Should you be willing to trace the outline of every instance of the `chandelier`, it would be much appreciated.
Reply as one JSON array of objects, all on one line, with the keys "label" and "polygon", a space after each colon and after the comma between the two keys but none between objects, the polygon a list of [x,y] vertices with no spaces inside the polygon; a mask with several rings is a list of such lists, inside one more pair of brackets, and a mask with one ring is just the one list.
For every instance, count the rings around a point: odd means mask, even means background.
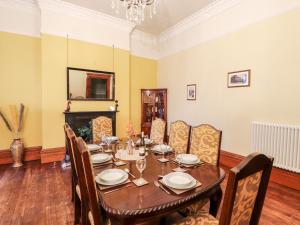
[{"label": "chandelier", "polygon": [[126,11],[126,18],[131,21],[137,24],[139,24],[144,21],[146,8],[149,8],[149,15],[151,19],[156,13],[157,3],[158,0],[112,0],[111,5],[112,9],[114,9],[117,15],[118,13],[119,15],[120,7],[120,6],[124,7]]}]

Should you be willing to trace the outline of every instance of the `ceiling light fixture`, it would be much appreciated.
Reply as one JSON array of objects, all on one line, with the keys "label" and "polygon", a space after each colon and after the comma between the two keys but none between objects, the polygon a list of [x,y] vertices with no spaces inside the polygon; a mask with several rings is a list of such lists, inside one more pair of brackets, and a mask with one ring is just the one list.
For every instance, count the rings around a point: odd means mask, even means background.
[{"label": "ceiling light fixture", "polygon": [[131,21],[137,24],[141,24],[141,22],[143,22],[145,18],[145,9],[149,7],[149,15],[151,19],[156,13],[157,11],[157,4],[158,0],[112,0],[111,3],[111,8],[115,10],[116,14],[119,14],[120,10],[120,6],[124,7],[126,11],[126,18]]}]

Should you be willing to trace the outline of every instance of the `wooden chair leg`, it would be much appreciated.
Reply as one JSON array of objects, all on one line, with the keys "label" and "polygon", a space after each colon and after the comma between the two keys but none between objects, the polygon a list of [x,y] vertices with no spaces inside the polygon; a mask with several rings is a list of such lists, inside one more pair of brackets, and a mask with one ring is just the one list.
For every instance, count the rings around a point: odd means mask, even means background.
[{"label": "wooden chair leg", "polygon": [[87,208],[86,203],[82,202],[81,207],[81,225],[90,225],[90,222],[88,216],[88,206]]},{"label": "wooden chair leg", "polygon": [[76,189],[75,181],[73,176],[71,176],[71,192],[72,196],[71,197],[71,201],[74,202],[75,201]]},{"label": "wooden chair leg", "polygon": [[81,201],[79,197],[76,192],[75,190],[74,201],[74,223],[75,225],[80,224],[81,224],[81,216],[82,206]]}]

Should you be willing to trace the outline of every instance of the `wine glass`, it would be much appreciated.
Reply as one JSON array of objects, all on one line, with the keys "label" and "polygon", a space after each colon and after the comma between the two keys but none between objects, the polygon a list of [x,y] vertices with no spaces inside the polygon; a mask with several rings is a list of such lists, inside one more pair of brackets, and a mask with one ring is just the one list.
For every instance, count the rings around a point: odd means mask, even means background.
[{"label": "wine glass", "polygon": [[112,139],[110,137],[106,137],[105,141],[106,140],[107,147],[108,145],[108,150],[110,150],[110,146],[112,142]]},{"label": "wine glass", "polygon": [[141,185],[145,182],[143,182],[142,174],[146,167],[146,159],[145,157],[141,157],[137,160],[136,161],[136,167],[140,173],[140,178],[138,180],[139,185]]},{"label": "wine glass", "polygon": [[164,148],[162,144],[159,145],[160,151],[161,153],[162,151],[162,156],[163,154],[162,159],[164,162],[166,160],[165,157],[165,145]]},{"label": "wine glass", "polygon": [[175,149],[174,152],[175,160],[178,164],[178,167],[175,169],[179,172],[182,172],[183,170],[181,166],[181,162],[182,163],[180,159],[179,157],[178,159],[178,155],[180,155]]}]

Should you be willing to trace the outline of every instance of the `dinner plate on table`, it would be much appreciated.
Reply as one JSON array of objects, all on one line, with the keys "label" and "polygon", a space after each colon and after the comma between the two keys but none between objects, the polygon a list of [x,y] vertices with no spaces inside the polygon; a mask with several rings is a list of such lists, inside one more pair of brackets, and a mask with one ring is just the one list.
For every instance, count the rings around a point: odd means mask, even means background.
[{"label": "dinner plate on table", "polygon": [[190,175],[186,173],[180,172],[172,172],[164,176],[162,180],[165,185],[172,188],[177,189],[181,189],[181,190],[185,189],[189,189],[195,187],[197,183],[197,181]]},{"label": "dinner plate on table", "polygon": [[163,153],[163,152],[165,153],[172,152],[172,148],[170,146],[162,144],[158,144],[160,145],[156,145],[151,149],[154,151],[158,153]]},{"label": "dinner plate on table", "polygon": [[102,138],[102,142],[114,142],[119,140],[119,138],[115,136],[107,136]]},{"label": "dinner plate on table", "polygon": [[[144,138],[145,144],[148,145],[152,144],[153,142],[154,141],[148,138]],[[140,145],[141,143],[141,139],[138,139],[136,143],[136,144]]]},{"label": "dinner plate on table", "polygon": [[99,145],[95,144],[87,144],[87,147],[89,151],[96,151],[100,149],[101,147]]},{"label": "dinner plate on table", "polygon": [[93,163],[104,163],[110,161],[112,159],[112,155],[110,155],[103,153],[98,153],[100,154],[95,154],[91,156],[91,159]]},{"label": "dinner plate on table", "polygon": [[178,154],[176,157],[176,161],[184,164],[192,165],[200,163],[200,159],[195,155],[191,154]]},{"label": "dinner plate on table", "polygon": [[126,181],[127,181],[128,177],[128,172],[127,174],[124,170],[118,169],[107,169],[98,174],[95,179],[98,184],[105,185],[107,186],[120,184]]}]

